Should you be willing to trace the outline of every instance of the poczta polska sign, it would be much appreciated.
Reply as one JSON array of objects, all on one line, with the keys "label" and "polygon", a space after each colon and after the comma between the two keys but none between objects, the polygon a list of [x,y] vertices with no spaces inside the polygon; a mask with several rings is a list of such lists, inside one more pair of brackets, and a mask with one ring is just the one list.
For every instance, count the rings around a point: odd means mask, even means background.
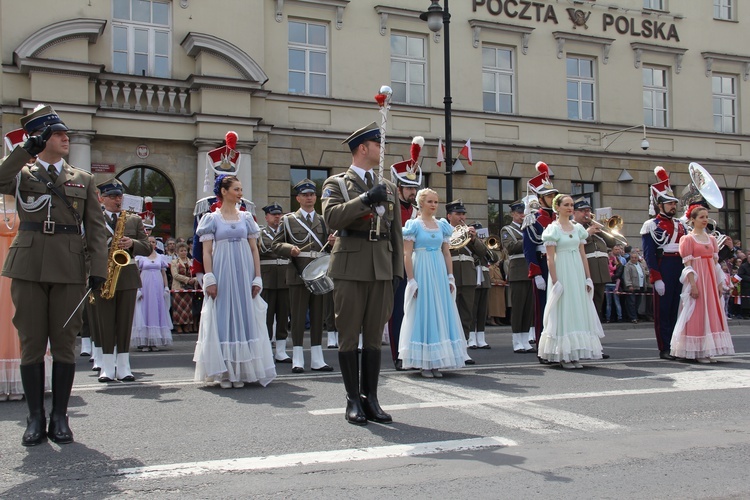
[{"label": "poczta polska sign", "polygon": [[[559,24],[558,14],[552,5],[526,0],[472,0],[473,12],[477,12],[481,7],[486,8],[487,12],[494,16],[501,16],[511,19],[525,20],[538,22]],[[680,41],[676,26],[672,23],[661,22],[650,19],[643,19],[639,21],[632,17],[622,16],[616,16],[608,12],[601,14],[601,26],[603,32],[615,30],[618,34],[667,41]],[[573,24],[574,28],[581,27],[588,29],[591,13],[579,9],[565,8],[565,12]]]}]

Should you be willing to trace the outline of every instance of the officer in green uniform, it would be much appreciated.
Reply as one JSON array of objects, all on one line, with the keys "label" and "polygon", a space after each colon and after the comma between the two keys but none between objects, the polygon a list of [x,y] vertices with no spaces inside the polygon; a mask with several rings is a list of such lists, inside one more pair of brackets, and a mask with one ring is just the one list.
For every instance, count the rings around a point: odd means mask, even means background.
[{"label": "officer in green uniform", "polygon": [[[149,256],[152,250],[141,217],[136,214],[122,211],[124,187],[118,179],[110,179],[98,185],[101,203],[104,208],[104,218],[110,239],[109,246],[125,251],[130,258],[129,263],[120,269],[113,299],[104,299],[96,293],[91,309],[90,327],[94,330],[96,345],[102,347],[101,371],[98,380],[103,383],[117,380],[131,382],[135,380],[130,368],[129,353],[132,326],[135,309],[137,292],[141,285],[139,269],[135,261],[135,256]],[[118,241],[113,241],[119,219],[125,217],[123,237]]]},{"label": "officer in green uniform", "polygon": [[[345,173],[328,177],[323,186],[323,209],[324,217],[330,228],[339,232],[334,245],[328,274],[334,281],[334,302],[336,326],[339,332],[339,360],[347,396],[346,421],[356,425],[364,425],[370,420],[382,423],[392,423],[392,417],[383,411],[377,399],[377,389],[381,360],[381,342],[383,329],[393,309],[393,290],[403,276],[403,249],[402,230],[396,185],[385,179],[376,179],[373,169],[379,165],[381,141],[380,131],[377,124],[373,123],[356,131],[344,141],[350,148],[352,155],[351,165]],[[363,334],[361,376],[357,348],[359,332]]]},{"label": "officer in green uniform", "polygon": [[286,281],[286,275],[290,264],[290,260],[274,253],[271,248],[274,237],[278,234],[283,210],[279,204],[273,203],[263,208],[267,225],[261,228],[261,234],[258,241],[263,288],[260,295],[268,305],[267,316],[267,326],[269,337],[273,337],[274,322],[276,323],[275,348],[275,361],[281,363],[291,363],[292,359],[286,354],[286,347],[288,335],[289,309],[289,288]]},{"label": "officer in green uniform", "polygon": [[[63,158],[69,153],[68,129],[51,107],[41,106],[20,121],[29,138],[22,147],[18,147],[0,163],[0,193],[16,195],[20,222],[18,233],[11,246],[1,275],[11,278],[11,296],[16,310],[13,320],[19,335],[21,347],[21,375],[29,413],[22,441],[23,446],[37,446],[48,438],[59,444],[72,443],[73,435],[68,423],[67,408],[75,373],[75,341],[82,324],[82,309],[75,310],[86,291],[86,252],[90,260],[89,286],[96,291],[104,281],[107,255],[105,227],[98,201],[93,175],[68,164]],[[48,341],[53,359],[52,376],[52,409],[47,430],[44,403],[44,358]]]}]

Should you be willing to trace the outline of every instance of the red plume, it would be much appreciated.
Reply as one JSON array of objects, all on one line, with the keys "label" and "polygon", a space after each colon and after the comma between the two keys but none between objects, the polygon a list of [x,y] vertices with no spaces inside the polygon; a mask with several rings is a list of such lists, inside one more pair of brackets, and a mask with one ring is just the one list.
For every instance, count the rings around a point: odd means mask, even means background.
[{"label": "red plume", "polygon": [[417,136],[413,138],[410,150],[411,160],[415,163],[417,163],[421,152],[421,150],[425,143],[424,138],[420,136]]},{"label": "red plume", "polygon": [[225,136],[225,141],[227,146],[231,149],[236,149],[236,147],[238,139],[238,135],[236,132],[232,131],[228,131]]},{"label": "red plume", "polygon": [[669,175],[666,171],[662,166],[659,166],[655,167],[654,172],[656,176],[659,181],[666,181],[669,179]]},{"label": "red plume", "polygon": [[380,94],[380,93],[375,96],[376,103],[377,102],[381,108],[382,107],[386,104],[385,103],[387,96],[384,94]]},{"label": "red plume", "polygon": [[537,162],[535,167],[536,169],[539,173],[549,174],[549,168],[547,164],[541,161],[540,161],[538,162]]}]

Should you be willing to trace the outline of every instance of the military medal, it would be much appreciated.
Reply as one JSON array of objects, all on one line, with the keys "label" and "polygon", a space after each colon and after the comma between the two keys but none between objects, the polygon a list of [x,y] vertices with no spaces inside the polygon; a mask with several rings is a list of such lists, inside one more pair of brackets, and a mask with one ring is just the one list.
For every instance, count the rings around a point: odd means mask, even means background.
[{"label": "military medal", "polygon": [[72,204],[73,208],[76,209],[78,208],[78,201],[74,200]]}]

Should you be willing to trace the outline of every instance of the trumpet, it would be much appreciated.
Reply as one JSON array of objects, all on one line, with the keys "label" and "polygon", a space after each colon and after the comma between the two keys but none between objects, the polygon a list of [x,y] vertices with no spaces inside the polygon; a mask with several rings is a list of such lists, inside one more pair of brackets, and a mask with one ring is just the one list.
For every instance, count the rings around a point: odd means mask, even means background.
[{"label": "trumpet", "polygon": [[499,250],[501,247],[500,240],[498,236],[493,234],[490,234],[485,240],[484,242],[488,249],[493,250]]},{"label": "trumpet", "polygon": [[627,240],[620,232],[624,224],[622,217],[618,215],[614,215],[600,222],[592,218],[590,222],[595,225],[607,236],[613,239],[617,244],[627,245]]}]

